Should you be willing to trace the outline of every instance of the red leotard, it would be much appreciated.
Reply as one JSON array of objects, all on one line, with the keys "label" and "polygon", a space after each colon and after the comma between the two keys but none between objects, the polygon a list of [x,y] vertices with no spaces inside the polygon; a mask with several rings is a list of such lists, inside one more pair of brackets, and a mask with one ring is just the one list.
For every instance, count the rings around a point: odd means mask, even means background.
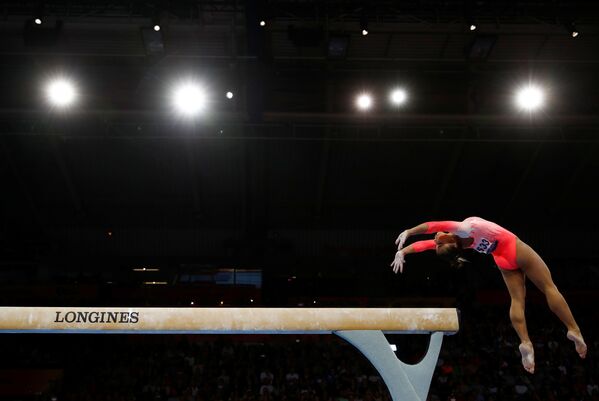
[{"label": "red leotard", "polygon": [[[513,233],[494,223],[478,217],[470,217],[461,222],[453,221],[439,221],[427,222],[428,227],[427,234],[441,231],[450,232],[457,235],[462,238],[473,238],[473,243],[469,247],[478,252],[492,255],[498,267],[508,270],[514,270],[518,268],[516,256],[516,248],[517,238]],[[426,241],[420,241],[412,244],[414,251],[417,252],[437,248],[433,239]]]}]

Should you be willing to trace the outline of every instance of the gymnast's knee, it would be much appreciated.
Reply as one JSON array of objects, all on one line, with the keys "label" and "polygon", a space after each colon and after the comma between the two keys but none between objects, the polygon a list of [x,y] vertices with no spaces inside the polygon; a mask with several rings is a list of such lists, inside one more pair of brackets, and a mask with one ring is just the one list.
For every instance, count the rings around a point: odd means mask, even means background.
[{"label": "gymnast's knee", "polygon": [[525,307],[524,299],[520,300],[517,300],[512,298],[512,300],[510,308],[510,318],[513,320],[520,320],[524,319]]},{"label": "gymnast's knee", "polygon": [[549,281],[551,282],[542,283],[541,285],[537,285],[537,288],[548,298],[556,296],[561,296],[561,293],[553,281]]}]

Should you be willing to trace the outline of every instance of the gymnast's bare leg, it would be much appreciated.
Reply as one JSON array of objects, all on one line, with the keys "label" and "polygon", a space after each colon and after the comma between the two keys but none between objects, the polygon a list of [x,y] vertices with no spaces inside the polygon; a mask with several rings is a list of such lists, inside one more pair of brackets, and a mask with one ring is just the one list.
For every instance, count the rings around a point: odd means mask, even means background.
[{"label": "gymnast's bare leg", "polygon": [[500,269],[504,280],[508,289],[511,299],[511,303],[509,316],[513,326],[521,342],[519,348],[522,358],[522,363],[525,370],[530,373],[534,373],[535,366],[533,346],[528,333],[525,316],[525,297],[526,293],[525,280],[525,276],[523,271],[519,269],[515,270],[508,270]]},{"label": "gymnast's bare leg", "polygon": [[581,358],[586,358],[587,348],[579,327],[575,320],[567,303],[555,284],[552,279],[551,274],[547,266],[540,256],[529,246],[518,239],[517,248],[517,252],[518,264],[524,273],[545,296],[550,310],[560,319],[567,329],[567,338],[574,342],[576,351]]}]

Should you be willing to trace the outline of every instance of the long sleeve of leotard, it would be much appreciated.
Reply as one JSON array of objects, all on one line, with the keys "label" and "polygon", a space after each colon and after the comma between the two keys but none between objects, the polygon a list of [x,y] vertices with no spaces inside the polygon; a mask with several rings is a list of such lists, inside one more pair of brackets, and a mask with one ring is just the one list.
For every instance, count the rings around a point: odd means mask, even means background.
[{"label": "long sleeve of leotard", "polygon": [[420,252],[437,248],[434,240],[422,240],[424,241],[420,241],[410,244],[412,245],[410,245],[415,253]]},{"label": "long sleeve of leotard", "polygon": [[464,222],[452,221],[432,221],[426,223],[428,227],[426,234],[434,233],[439,232],[449,232],[457,235],[464,238],[469,236],[469,228],[464,226]]}]

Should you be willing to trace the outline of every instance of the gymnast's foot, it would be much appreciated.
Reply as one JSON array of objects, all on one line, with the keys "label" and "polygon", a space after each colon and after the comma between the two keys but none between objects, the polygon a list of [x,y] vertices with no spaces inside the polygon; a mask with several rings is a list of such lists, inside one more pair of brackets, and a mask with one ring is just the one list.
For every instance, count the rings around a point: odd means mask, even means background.
[{"label": "gymnast's foot", "polygon": [[525,370],[530,373],[534,373],[535,366],[534,357],[534,351],[532,343],[530,342],[524,342],[519,345],[519,350],[522,356],[522,364]]},{"label": "gymnast's foot", "polygon": [[567,338],[575,343],[576,352],[578,353],[580,357],[584,359],[586,357],[587,351],[587,346],[580,332],[581,331],[568,331],[567,334]]}]

